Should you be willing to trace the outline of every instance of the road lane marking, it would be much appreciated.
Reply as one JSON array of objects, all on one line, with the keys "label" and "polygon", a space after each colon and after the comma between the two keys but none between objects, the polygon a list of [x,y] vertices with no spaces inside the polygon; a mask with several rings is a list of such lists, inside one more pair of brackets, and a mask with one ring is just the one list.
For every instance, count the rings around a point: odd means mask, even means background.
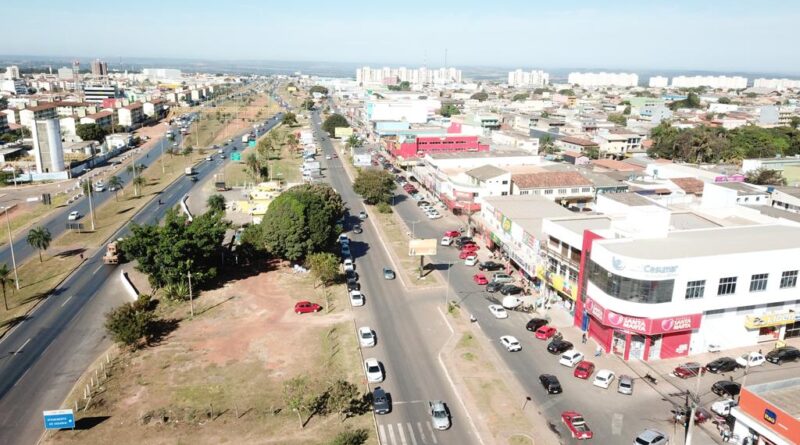
[{"label": "road lane marking", "polygon": [[104,265],[100,265],[94,270],[93,274],[95,274],[100,271],[100,270],[103,266]]},{"label": "road lane marking", "polygon": [[389,432],[389,436],[392,444],[396,444],[397,443],[396,440],[393,428],[392,429],[392,424],[387,424],[387,428]]},{"label": "road lane marking", "polygon": [[23,349],[31,340],[31,338],[28,338],[23,344],[23,345],[19,347],[19,348],[14,354],[16,355],[20,353]]},{"label": "road lane marking", "polygon": [[427,443],[426,438],[421,422],[417,422],[417,428],[421,437],[421,439],[423,443]]},{"label": "road lane marking", "polygon": [[61,307],[64,307],[67,303],[72,297],[73,296],[69,296],[62,304]]},{"label": "road lane marking", "polygon": [[387,437],[386,436],[385,428],[383,424],[379,424],[379,442],[383,445],[388,445]]},{"label": "road lane marking", "polygon": [[410,404],[421,403],[426,402],[422,400],[413,400],[411,401],[398,401],[391,403],[394,405]]},{"label": "road lane marking", "polygon": [[412,443],[412,445],[417,445],[417,441],[415,437],[414,430],[412,425],[409,421],[407,424],[410,438]]},{"label": "road lane marking", "polygon": [[404,427],[402,423],[398,423],[397,426],[402,445],[407,445],[407,443],[405,435],[405,431]]},{"label": "road lane marking", "polygon": [[622,431],[623,418],[623,414],[619,413],[614,413],[612,417],[612,435],[621,435]]},{"label": "road lane marking", "polygon": [[433,443],[437,445],[438,441],[434,433],[432,426],[430,422],[426,422],[431,436],[432,436]]}]

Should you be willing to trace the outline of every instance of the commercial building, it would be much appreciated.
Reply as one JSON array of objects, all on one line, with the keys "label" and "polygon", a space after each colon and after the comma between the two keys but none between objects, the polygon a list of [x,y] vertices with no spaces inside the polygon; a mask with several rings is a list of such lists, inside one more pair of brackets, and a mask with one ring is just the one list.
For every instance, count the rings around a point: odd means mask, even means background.
[{"label": "commercial building", "polygon": [[514,87],[541,87],[549,84],[549,74],[541,70],[524,71],[520,69],[508,72],[508,85]]},{"label": "commercial building", "polygon": [[743,89],[747,88],[748,79],[740,76],[677,76],[672,78],[671,86],[675,88],[689,88],[708,87],[716,89]]},{"label": "commercial building", "polygon": [[99,58],[91,62],[91,72],[93,76],[98,77],[104,76],[108,76],[108,67],[107,62],[101,61]]},{"label": "commercial building", "polygon": [[[740,438],[741,443],[779,445],[790,445],[800,443],[800,377],[753,385],[745,385],[741,390],[737,406],[731,408],[731,414],[735,420],[732,433]],[[749,442],[743,441],[749,438]]]},{"label": "commercial building", "polygon": [[572,85],[577,85],[583,87],[615,86],[619,87],[632,87],[638,85],[638,75],[634,73],[609,73],[603,72],[595,73],[573,72],[568,75],[568,83]]},{"label": "commercial building", "polygon": [[574,205],[580,208],[593,200],[595,193],[593,183],[588,179],[577,172],[571,171],[548,171],[544,172],[518,174],[512,175],[512,195],[531,195],[540,196],[564,205]]},{"label": "commercial building", "polygon": [[83,87],[84,97],[84,101],[90,103],[103,103],[104,100],[111,99],[117,97],[117,90],[116,86],[110,85],[86,85]]},{"label": "commercial building", "polygon": [[407,159],[421,156],[425,154],[489,151],[489,145],[481,143],[478,136],[463,135],[457,134],[441,134],[443,135],[402,137],[395,141],[387,141],[386,145],[387,149],[392,156]]},{"label": "commercial building", "polygon": [[59,121],[55,118],[47,119],[35,120],[32,131],[33,141],[33,152],[35,159],[36,169],[38,173],[52,173],[64,171],[64,158]]}]

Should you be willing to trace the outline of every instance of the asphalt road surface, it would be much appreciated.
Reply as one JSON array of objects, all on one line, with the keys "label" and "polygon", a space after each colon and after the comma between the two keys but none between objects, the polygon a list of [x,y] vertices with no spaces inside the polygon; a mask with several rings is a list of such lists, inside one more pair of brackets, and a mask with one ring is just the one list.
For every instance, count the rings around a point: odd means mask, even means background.
[{"label": "asphalt road surface", "polygon": [[[84,370],[108,344],[103,327],[103,314],[123,301],[97,299],[98,292],[110,279],[118,281],[119,273],[116,267],[102,264],[103,248],[84,260],[84,264],[51,293],[29,316],[0,340],[0,445],[35,444],[43,430],[42,410],[62,408],[62,403]],[[140,224],[156,223],[188,193],[193,186],[210,177],[227,162],[214,154],[214,160],[201,162],[195,168],[198,179],[196,183],[183,176],[166,188],[160,196],[162,204],[154,199],[132,217],[131,221]],[[281,118],[279,113],[259,131],[259,135],[276,125]],[[228,159],[233,146],[241,148],[241,139],[234,138],[234,142],[224,147]],[[126,236],[130,227],[126,223],[112,238]],[[54,218],[54,229],[64,229],[63,219]],[[158,158],[153,155],[146,157],[138,160],[147,159],[154,163]],[[156,143],[151,153],[161,153]],[[72,208],[57,213],[63,214]]]}]

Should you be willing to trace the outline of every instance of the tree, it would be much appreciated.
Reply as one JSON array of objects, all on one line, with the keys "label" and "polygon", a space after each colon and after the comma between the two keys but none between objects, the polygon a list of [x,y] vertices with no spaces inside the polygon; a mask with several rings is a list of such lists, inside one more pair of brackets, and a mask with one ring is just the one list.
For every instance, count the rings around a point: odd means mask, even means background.
[{"label": "tree", "polygon": [[440,110],[440,114],[444,117],[449,117],[460,114],[460,110],[458,108],[455,104],[450,103],[448,104],[444,104]]},{"label": "tree", "polygon": [[721,97],[718,99],[718,103],[721,104],[729,104],[731,103],[731,99],[727,97]]},{"label": "tree", "polygon": [[77,124],[75,130],[78,137],[85,141],[89,141],[91,140],[99,142],[103,142],[106,135],[106,131],[103,127],[96,123],[91,123],[87,124]]},{"label": "tree", "polygon": [[118,176],[114,175],[115,176],[111,176],[108,180],[108,184],[109,188],[114,190],[115,195],[115,199],[118,200],[118,193],[122,190],[123,186],[123,182],[122,181]]},{"label": "tree", "polygon": [[328,252],[319,252],[308,255],[307,263],[315,280],[319,281],[324,286],[326,286],[333,282],[339,275],[340,259],[335,255]]},{"label": "tree", "polygon": [[26,238],[27,243],[32,247],[38,250],[40,262],[43,262],[42,256],[42,252],[48,249],[52,240],[51,232],[45,226],[38,226],[30,230]]},{"label": "tree", "polygon": [[575,96],[575,94],[574,90],[570,89],[562,89],[558,91],[558,95],[559,94],[566,96]]},{"label": "tree", "polygon": [[347,380],[337,379],[329,388],[327,394],[328,395],[327,404],[330,407],[343,418],[347,418],[359,396],[359,391],[357,386]]},{"label": "tree", "polygon": [[309,93],[313,94],[314,92],[319,93],[323,95],[327,95],[329,91],[326,87],[319,85],[314,85],[309,89]]},{"label": "tree", "polygon": [[3,297],[5,310],[8,311],[9,309],[7,301],[6,291],[7,287],[13,280],[10,275],[11,271],[5,263],[0,266],[0,285],[2,288]]},{"label": "tree", "polygon": [[283,394],[283,400],[287,407],[292,411],[297,413],[302,429],[305,425],[301,414],[306,413],[310,414],[313,406],[317,398],[309,388],[310,383],[306,376],[298,376],[288,380],[284,383]]},{"label": "tree", "polygon": [[473,94],[470,98],[470,99],[477,100],[481,102],[488,100],[489,95],[487,94],[489,93],[484,92],[480,91],[482,92],[477,92]]},{"label": "tree", "polygon": [[268,176],[268,170],[266,166],[260,160],[258,156],[254,153],[249,153],[245,158],[245,164],[247,171],[250,175],[255,181],[260,181]]},{"label": "tree", "polygon": [[624,115],[617,113],[612,113],[607,116],[608,121],[624,127],[625,126],[627,125],[627,119]]},{"label": "tree", "polygon": [[226,209],[226,200],[224,196],[220,194],[213,194],[207,198],[207,205],[208,211],[220,213],[224,214]]},{"label": "tree", "polygon": [[335,134],[335,128],[340,127],[349,127],[349,124],[346,118],[340,114],[334,113],[325,120],[322,125],[323,130],[333,137]]},{"label": "tree", "polygon": [[131,183],[134,187],[135,195],[137,197],[139,196],[140,190],[143,187],[147,184],[147,180],[142,176],[138,175],[133,178]]},{"label": "tree", "polygon": [[363,141],[359,138],[357,134],[351,134],[348,138],[346,144],[347,148],[357,148],[363,146]]},{"label": "tree", "polygon": [[411,89],[411,85],[409,81],[403,81],[396,85],[389,85],[387,88],[391,91],[410,91]]},{"label": "tree", "polygon": [[294,112],[286,112],[283,116],[282,120],[282,124],[288,126],[292,126],[297,125],[297,118]]},{"label": "tree", "polygon": [[519,94],[515,94],[512,98],[512,102],[515,101],[523,101],[528,99],[529,98],[529,94],[525,93],[517,93]]},{"label": "tree", "polygon": [[681,100],[672,102],[669,106],[670,109],[675,110],[682,108],[689,108],[694,109],[701,108],[701,102],[698,95],[695,92],[691,91],[688,94],[686,99]]},{"label": "tree", "polygon": [[800,128],[800,116],[792,116],[790,119],[790,127],[794,129],[798,129],[799,126]]},{"label": "tree", "polygon": [[139,345],[141,340],[149,335],[154,318],[154,314],[147,308],[140,304],[134,303],[127,303],[120,306],[106,314],[105,328],[108,332],[114,341],[128,347],[135,348]]},{"label": "tree", "polygon": [[330,445],[362,445],[366,442],[369,437],[369,434],[367,430],[363,428],[360,428],[355,430],[346,429],[345,431],[339,433],[335,437],[330,443]]},{"label": "tree", "polygon": [[556,148],[554,144],[553,137],[549,135],[544,135],[540,140],[540,147],[541,151],[543,151],[547,154],[555,154]]},{"label": "tree", "polygon": [[309,111],[313,109],[315,104],[313,100],[309,98],[308,98],[304,100],[301,106],[304,109],[309,110]]},{"label": "tree", "polygon": [[362,196],[366,203],[372,205],[382,202],[387,203],[391,200],[395,186],[393,175],[384,170],[376,170],[371,169],[360,171],[353,184],[353,188],[355,192]]},{"label": "tree", "polygon": [[757,185],[782,186],[786,185],[787,181],[783,176],[781,171],[762,167],[749,172],[746,176],[746,182]]}]

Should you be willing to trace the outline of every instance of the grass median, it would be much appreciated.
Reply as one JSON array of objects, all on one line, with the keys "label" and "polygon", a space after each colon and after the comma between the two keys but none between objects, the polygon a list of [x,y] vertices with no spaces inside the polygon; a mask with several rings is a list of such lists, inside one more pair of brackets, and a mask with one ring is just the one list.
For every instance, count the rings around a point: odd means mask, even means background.
[{"label": "grass median", "polygon": [[[46,217],[53,211],[66,205],[69,197],[65,194],[57,194],[52,196],[52,205],[45,205],[40,202],[32,205],[24,204],[18,205],[18,210],[9,212],[9,221],[12,237],[16,237],[22,232],[33,226]],[[0,227],[6,229],[5,215],[0,212]],[[7,244],[7,233],[0,241],[0,246]]]}]

